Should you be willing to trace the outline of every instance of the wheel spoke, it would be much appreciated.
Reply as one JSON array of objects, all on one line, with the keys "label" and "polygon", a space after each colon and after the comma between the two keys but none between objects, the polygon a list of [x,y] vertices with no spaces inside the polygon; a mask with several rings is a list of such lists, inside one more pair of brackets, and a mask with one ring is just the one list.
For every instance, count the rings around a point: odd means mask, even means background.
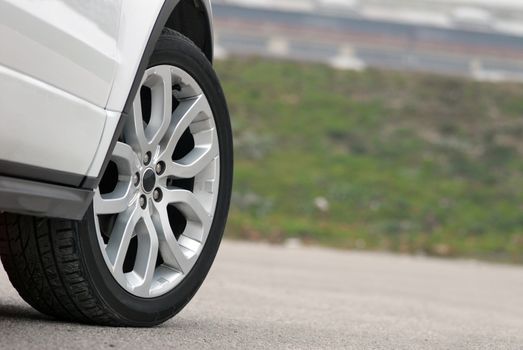
[{"label": "wheel spoke", "polygon": [[203,232],[208,231],[212,220],[212,217],[195,195],[190,191],[179,189],[172,190],[164,190],[164,199],[165,203],[172,204],[184,214],[188,222],[188,226],[192,223],[191,227],[195,227],[192,225],[200,226]]},{"label": "wheel spoke", "polygon": [[134,173],[138,169],[140,165],[140,161],[136,154],[133,150],[131,146],[122,142],[117,142],[113,151],[112,159],[119,167],[122,173],[126,175],[130,175]]},{"label": "wheel spoke", "polygon": [[106,249],[107,254],[112,264],[113,271],[117,276],[123,274],[123,265],[129,246],[130,241],[133,236],[136,225],[140,218],[139,209],[140,208],[136,207],[125,212],[120,214],[117,219],[114,227],[109,239]]},{"label": "wheel spoke", "polygon": [[158,217],[156,225],[159,227],[158,232],[160,251],[165,264],[179,271],[183,274],[185,274],[189,272],[193,264],[193,259],[185,254],[182,247],[178,243],[170,225],[167,209],[167,206],[160,204],[156,205]]},{"label": "wheel spoke", "polygon": [[[117,185],[123,188],[120,190],[124,194],[112,197],[100,194],[98,190],[95,193],[93,203],[94,201],[94,209],[97,214],[101,215],[112,214],[116,214],[121,213],[127,209],[131,203],[134,196],[135,192],[130,183],[126,186],[122,185],[123,186]],[[110,194],[116,194],[116,191]]]},{"label": "wheel spoke", "polygon": [[211,109],[203,94],[192,98],[188,98],[180,101],[180,103],[174,112],[172,118],[171,125],[168,132],[170,136],[165,147],[165,149],[162,153],[161,157],[170,160],[179,141],[184,132],[198,116],[202,113],[207,116],[211,115]]},{"label": "wheel spoke", "polygon": [[149,294],[150,289],[154,274],[159,248],[159,243],[157,231],[149,215],[145,214],[143,217],[143,225],[140,225],[140,230],[145,232],[138,232],[138,248],[134,270],[135,273],[138,274],[141,279],[141,284],[134,289],[142,294]]},{"label": "wheel spoke", "polygon": [[166,174],[171,174],[179,178],[190,178],[194,177],[205,169],[218,155],[218,149],[217,144],[213,143],[206,146],[199,146],[190,151],[186,156],[179,160],[174,162],[168,162]]},{"label": "wheel spoke", "polygon": [[133,106],[131,114],[124,128],[124,133],[125,141],[132,146],[136,153],[142,154],[149,150],[145,134],[144,123],[142,112],[142,103],[141,98],[139,90],[133,102]]},{"label": "wheel spoke", "polygon": [[170,125],[172,116],[172,103],[173,93],[171,72],[169,66],[160,66],[154,70],[151,89],[152,97],[151,118],[145,130],[145,136],[151,146],[156,146],[165,135]]},{"label": "wheel spoke", "polygon": [[114,149],[112,159],[116,164],[118,168],[118,181],[112,192],[104,194],[101,194],[98,189],[95,193],[94,200],[95,213],[100,214],[111,214],[120,213],[126,210],[133,200],[135,193],[131,178],[132,178],[131,174],[134,174],[137,170],[139,166],[139,161],[137,156],[130,146],[120,142],[117,142]]}]

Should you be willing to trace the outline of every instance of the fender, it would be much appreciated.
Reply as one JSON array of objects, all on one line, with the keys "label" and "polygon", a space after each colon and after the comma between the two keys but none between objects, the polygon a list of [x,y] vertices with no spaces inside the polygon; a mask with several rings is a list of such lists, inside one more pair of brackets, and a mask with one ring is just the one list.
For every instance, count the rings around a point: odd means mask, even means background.
[{"label": "fender", "polygon": [[[142,0],[124,2],[128,7],[122,13],[131,13],[141,14],[135,18],[144,18],[141,16],[156,16],[156,21],[149,31],[149,36],[141,34],[147,39],[138,51],[136,43],[129,43],[122,39],[120,51],[123,55],[127,51],[124,63],[120,67],[116,75],[106,108],[108,115],[106,126],[98,150],[87,175],[82,182],[81,188],[92,190],[97,187],[110,160],[110,157],[130,111],[142,77],[162,30],[166,27],[176,30],[193,40],[211,62],[213,58],[213,47],[212,12],[210,0],[164,0],[162,5],[157,1],[148,1],[149,11],[144,10]],[[125,18],[121,19],[121,38],[133,37],[132,33],[136,31],[136,21]],[[119,118],[111,118],[111,111],[121,111]]]}]

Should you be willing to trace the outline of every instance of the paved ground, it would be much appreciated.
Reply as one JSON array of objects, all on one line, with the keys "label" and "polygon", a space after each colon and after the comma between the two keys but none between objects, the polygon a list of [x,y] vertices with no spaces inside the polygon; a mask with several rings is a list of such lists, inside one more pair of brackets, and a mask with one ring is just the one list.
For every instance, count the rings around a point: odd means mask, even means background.
[{"label": "paved ground", "polygon": [[343,252],[314,248],[291,248],[245,243],[225,242],[210,276],[197,296],[177,318],[155,329],[116,329],[59,323],[45,318],[24,304],[7,282],[4,272],[0,270],[0,349],[117,348],[133,349],[194,348],[265,348],[430,349],[522,349],[523,342],[523,268],[462,261],[449,261],[366,253]]}]

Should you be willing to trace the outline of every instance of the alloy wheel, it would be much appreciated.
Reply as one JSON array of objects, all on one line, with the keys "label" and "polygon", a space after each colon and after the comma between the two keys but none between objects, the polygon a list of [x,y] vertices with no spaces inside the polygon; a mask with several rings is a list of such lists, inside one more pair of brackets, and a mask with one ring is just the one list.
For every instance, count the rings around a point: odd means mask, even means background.
[{"label": "alloy wheel", "polygon": [[122,288],[135,296],[149,298],[160,296],[175,288],[191,270],[203,249],[213,220],[219,188],[219,146],[215,123],[210,105],[200,86],[190,75],[180,68],[166,65],[149,68],[145,73],[122,135],[115,147],[109,165],[95,194],[93,205],[96,229],[100,248],[106,264],[112,275]]}]

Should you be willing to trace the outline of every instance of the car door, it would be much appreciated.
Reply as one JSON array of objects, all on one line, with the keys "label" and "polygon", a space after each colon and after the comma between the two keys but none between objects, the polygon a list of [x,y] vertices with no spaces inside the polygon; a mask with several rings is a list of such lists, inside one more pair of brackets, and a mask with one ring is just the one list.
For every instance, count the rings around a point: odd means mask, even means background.
[{"label": "car door", "polygon": [[99,144],[107,116],[105,110],[118,62],[117,44],[122,4],[120,0],[0,0],[0,119],[1,123],[0,136],[3,142],[0,151],[0,175],[31,177],[46,179],[46,170],[85,175]]}]

